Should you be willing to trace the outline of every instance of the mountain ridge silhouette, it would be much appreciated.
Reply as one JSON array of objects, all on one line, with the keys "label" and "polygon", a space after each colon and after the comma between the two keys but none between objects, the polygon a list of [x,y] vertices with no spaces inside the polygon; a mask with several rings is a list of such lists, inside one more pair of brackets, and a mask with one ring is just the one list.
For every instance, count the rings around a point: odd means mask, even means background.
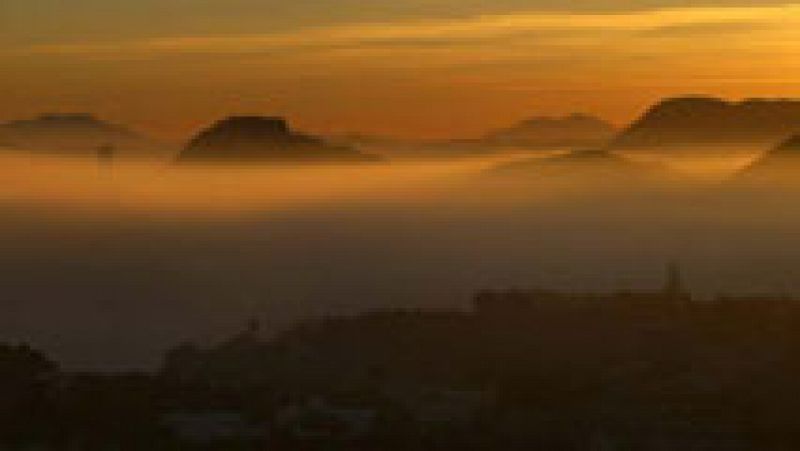
[{"label": "mountain ridge silhouette", "polygon": [[767,182],[771,181],[778,182],[789,182],[796,183],[797,176],[800,175],[800,133],[791,137],[768,151],[742,170],[741,170],[737,179],[748,181]]},{"label": "mountain ridge silhouette", "polygon": [[698,146],[773,146],[800,131],[800,100],[790,99],[772,99],[756,98],[733,102],[710,96],[683,96],[664,99],[654,105],[611,141],[609,148],[615,150],[661,149]]},{"label": "mountain ridge silhouette", "polygon": [[518,122],[511,126],[489,132],[482,139],[484,143],[517,146],[562,148],[567,147],[595,147],[604,145],[613,138],[617,130],[613,125],[595,116],[581,113],[574,113],[563,117],[547,116],[535,116]]},{"label": "mountain ridge silhouette", "polygon": [[154,156],[167,150],[165,145],[124,126],[102,120],[89,113],[45,113],[33,118],[8,121],[0,124],[0,141],[6,148],[48,154],[54,154],[68,156],[94,156],[99,148],[111,146],[124,156]]},{"label": "mountain ridge silhouette", "polygon": [[573,151],[548,157],[528,158],[505,163],[490,169],[487,173],[493,177],[521,181],[562,181],[566,183],[587,182],[604,184],[612,182],[617,183],[621,182],[628,183],[635,181],[640,182],[662,178],[667,175],[666,169],[659,165],[634,161],[626,157],[604,149],[586,149]]},{"label": "mountain ridge silhouette", "polygon": [[177,163],[251,162],[378,162],[379,158],[361,152],[349,146],[330,144],[321,138],[292,130],[285,118],[276,116],[229,116],[219,120],[196,134],[186,145],[177,158]]}]

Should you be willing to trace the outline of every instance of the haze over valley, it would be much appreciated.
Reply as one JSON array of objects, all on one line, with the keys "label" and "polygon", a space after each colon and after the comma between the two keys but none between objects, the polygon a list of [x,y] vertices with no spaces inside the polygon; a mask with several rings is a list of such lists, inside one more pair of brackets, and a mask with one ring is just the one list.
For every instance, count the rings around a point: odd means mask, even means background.
[{"label": "haze over valley", "polygon": [[800,219],[800,0],[294,0],[0,0],[0,439],[0,450],[129,450],[428,451],[629,450],[786,451],[800,448]]},{"label": "haze over valley", "polygon": [[[134,367],[151,365],[164,347],[185,338],[211,339],[238,327],[249,317],[258,316],[273,334],[306,317],[387,308],[461,308],[476,290],[489,287],[561,287],[590,290],[645,287],[658,283],[664,262],[675,260],[682,263],[693,290],[703,297],[722,292],[799,293],[798,259],[792,252],[800,217],[792,197],[799,192],[792,153],[796,151],[789,125],[757,127],[757,141],[730,144],[718,136],[730,119],[704,107],[712,100],[687,98],[656,103],[639,121],[611,136],[603,126],[585,147],[553,141],[573,119],[583,125],[586,115],[550,121],[533,119],[535,130],[555,127],[545,147],[529,136],[510,147],[490,139],[468,143],[469,151],[453,150],[453,143],[438,143],[424,152],[397,157],[397,148],[382,152],[381,142],[362,146],[295,132],[276,118],[223,120],[168,154],[115,155],[110,163],[96,157],[94,145],[124,146],[113,141],[86,140],[84,147],[6,148],[0,158],[5,187],[0,200],[5,215],[2,266],[2,339],[30,341],[74,367]],[[680,148],[622,146],[634,136],[680,136]],[[663,119],[676,104],[701,105],[690,127]],[[36,144],[55,137],[48,129],[53,122],[63,129],[63,119],[40,119],[25,138]],[[185,165],[183,152],[196,152],[201,138],[217,144],[202,144],[207,160]],[[789,103],[751,101],[747,108],[779,109]]]}]

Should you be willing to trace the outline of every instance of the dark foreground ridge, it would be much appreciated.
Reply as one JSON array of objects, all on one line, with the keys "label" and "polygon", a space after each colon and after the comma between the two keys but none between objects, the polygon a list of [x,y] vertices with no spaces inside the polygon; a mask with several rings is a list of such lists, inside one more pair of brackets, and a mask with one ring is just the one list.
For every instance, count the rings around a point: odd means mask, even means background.
[{"label": "dark foreground ridge", "polygon": [[211,347],[182,344],[166,354],[162,368],[153,374],[65,373],[40,353],[23,346],[0,346],[0,441],[3,449],[213,449],[470,450],[537,449],[560,450],[617,449],[789,450],[800,447],[797,393],[800,389],[800,306],[797,300],[768,296],[696,300],[682,288],[679,274],[673,268],[662,290],[583,294],[532,290],[490,291],[477,294],[471,312],[381,312],[311,321],[270,339],[263,339],[256,321],[240,334]]},{"label": "dark foreground ridge", "polygon": [[291,130],[284,118],[277,117],[239,116],[221,120],[194,137],[178,157],[178,163],[217,162],[286,162],[290,163],[307,162],[378,162],[378,158],[365,154],[346,146],[331,145],[319,138]]}]

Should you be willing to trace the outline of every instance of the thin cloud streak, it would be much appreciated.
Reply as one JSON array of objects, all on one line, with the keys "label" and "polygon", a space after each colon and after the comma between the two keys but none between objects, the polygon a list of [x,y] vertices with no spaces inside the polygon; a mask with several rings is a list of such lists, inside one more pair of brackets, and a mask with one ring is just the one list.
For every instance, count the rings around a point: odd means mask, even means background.
[{"label": "thin cloud streak", "polygon": [[575,32],[637,32],[708,27],[711,32],[724,26],[783,27],[800,25],[800,5],[752,7],[675,8],[625,13],[578,14],[535,12],[495,15],[482,15],[456,20],[430,20],[349,25],[313,28],[293,32],[257,35],[168,37],[120,42],[80,43],[34,46],[19,50],[22,54],[39,55],[89,56],[107,54],[174,54],[259,52],[272,50],[348,46],[356,48],[382,42],[400,43],[404,42],[424,44],[433,40],[456,43],[464,40],[493,39],[523,35],[527,33],[549,31],[568,35]]}]

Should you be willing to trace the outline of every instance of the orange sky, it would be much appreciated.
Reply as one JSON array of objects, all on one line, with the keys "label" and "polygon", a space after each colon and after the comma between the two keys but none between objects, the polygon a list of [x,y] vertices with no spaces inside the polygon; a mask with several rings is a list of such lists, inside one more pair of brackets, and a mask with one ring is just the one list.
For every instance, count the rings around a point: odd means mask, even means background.
[{"label": "orange sky", "polygon": [[0,39],[0,96],[0,120],[47,112],[88,111],[168,139],[182,140],[196,128],[226,114],[258,113],[287,115],[299,128],[326,133],[356,132],[414,137],[470,137],[530,115],[592,112],[622,124],[661,97],[689,93],[737,98],[755,96],[800,97],[800,5],[763,1],[756,8],[734,0],[711,2],[700,8],[677,0],[627,1],[588,0],[572,11],[558,10],[558,2],[501,0],[491,7],[479,1],[413,0],[404,8],[382,0],[361,8],[351,1],[307,3],[289,7],[273,1],[231,0],[161,0],[119,1],[73,0],[70,11],[61,11],[62,3],[54,0],[7,0],[0,8],[0,24],[6,31]]}]

